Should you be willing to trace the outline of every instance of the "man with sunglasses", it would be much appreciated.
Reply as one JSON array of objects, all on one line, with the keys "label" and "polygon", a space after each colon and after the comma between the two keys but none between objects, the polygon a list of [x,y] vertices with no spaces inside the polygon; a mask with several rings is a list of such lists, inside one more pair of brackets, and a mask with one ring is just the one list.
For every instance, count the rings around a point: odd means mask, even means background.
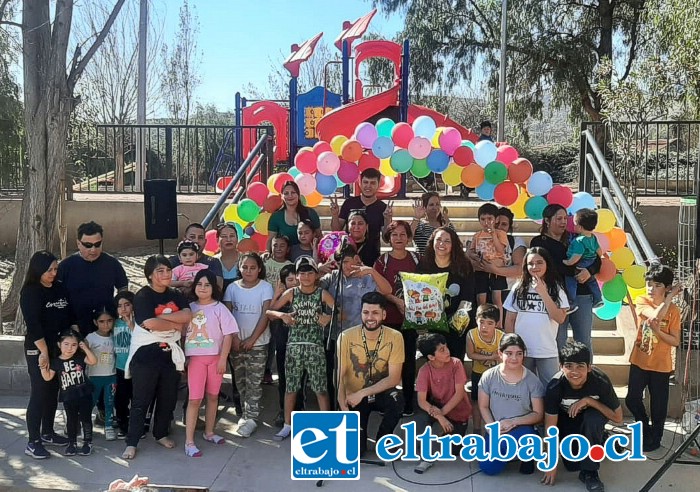
[{"label": "man with sunglasses", "polygon": [[103,227],[93,221],[80,224],[77,230],[77,252],[69,256],[59,263],[57,277],[68,290],[70,302],[75,314],[80,331],[84,336],[96,330],[92,320],[94,310],[105,305],[112,305],[115,291],[127,290],[128,286],[128,281],[124,268],[117,259],[103,251]]}]

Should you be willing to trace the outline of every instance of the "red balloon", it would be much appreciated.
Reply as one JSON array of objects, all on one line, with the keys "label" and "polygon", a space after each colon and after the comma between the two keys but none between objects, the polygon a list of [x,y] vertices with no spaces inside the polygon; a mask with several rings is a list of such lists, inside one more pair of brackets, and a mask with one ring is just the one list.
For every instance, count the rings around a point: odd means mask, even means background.
[{"label": "red balloon", "polygon": [[256,252],[260,251],[259,245],[253,239],[249,238],[242,238],[238,243],[237,248],[239,252],[244,253],[252,251]]},{"label": "red balloon", "polygon": [[296,155],[294,161],[295,166],[303,173],[307,174],[311,174],[316,171],[317,161],[317,156],[311,149],[305,148],[299,151]]},{"label": "red balloon", "polygon": [[520,184],[524,183],[529,179],[533,172],[533,168],[531,162],[523,158],[519,158],[514,160],[508,168],[508,179],[514,183]]},{"label": "red balloon", "polygon": [[272,213],[280,209],[282,203],[282,199],[280,195],[270,194],[264,201],[263,206],[264,211]]},{"label": "red balloon", "polygon": [[518,159],[519,155],[517,150],[513,146],[507,145],[502,145],[497,148],[497,160],[507,165],[511,164],[514,160]]},{"label": "red balloon", "polygon": [[376,169],[380,169],[380,160],[374,154],[370,153],[364,153],[360,158],[358,163],[359,171],[362,172],[369,168]]},{"label": "red balloon", "polygon": [[266,185],[260,182],[256,182],[249,185],[246,192],[246,196],[255,202],[259,206],[263,206],[264,203],[269,193],[269,191]]},{"label": "red balloon", "polygon": [[267,247],[268,236],[256,232],[252,235],[250,239],[255,242],[258,248],[258,251],[264,251],[268,248]]},{"label": "red balloon", "polygon": [[400,122],[395,125],[392,130],[391,135],[392,140],[396,146],[406,149],[414,136],[414,132],[410,124],[404,122]]},{"label": "red balloon", "polygon": [[474,162],[474,157],[473,152],[471,148],[467,146],[459,146],[455,151],[453,156],[454,162],[460,166],[465,167]]},{"label": "red balloon", "polygon": [[509,206],[516,202],[518,198],[519,194],[519,189],[517,185],[511,182],[504,182],[499,184],[495,187],[494,194],[494,198],[497,203],[502,206]]},{"label": "red balloon", "polygon": [[546,197],[549,204],[558,204],[564,207],[564,208],[568,208],[573,202],[573,193],[569,187],[561,185],[555,185],[549,192]]},{"label": "red balloon", "polygon": [[279,173],[273,185],[276,191],[281,194],[282,193],[282,189],[285,183],[289,181],[294,181],[292,175],[286,172],[281,172],[283,173]]},{"label": "red balloon", "polygon": [[597,280],[604,283],[613,279],[617,273],[616,267],[612,261],[604,257],[601,261],[601,266],[599,272],[596,276]]},{"label": "red balloon", "polygon": [[317,155],[315,156],[319,156],[324,152],[331,152],[333,151],[331,145],[327,142],[322,140],[313,145],[313,152]]}]

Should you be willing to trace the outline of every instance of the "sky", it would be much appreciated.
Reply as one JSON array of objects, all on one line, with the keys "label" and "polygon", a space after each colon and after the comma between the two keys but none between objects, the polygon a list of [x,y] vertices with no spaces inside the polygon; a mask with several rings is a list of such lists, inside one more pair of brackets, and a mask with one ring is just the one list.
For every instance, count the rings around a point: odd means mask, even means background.
[{"label": "sky", "polygon": [[[202,55],[200,68],[201,84],[196,93],[197,100],[202,104],[213,103],[221,110],[233,110],[235,93],[243,90],[247,83],[266,86],[268,75],[272,70],[271,63],[287,55],[293,43],[299,44],[321,32],[326,43],[330,46],[342,29],[342,24],[344,20],[354,21],[373,9],[371,2],[363,0],[252,0],[190,0],[190,5],[195,7],[200,26],[198,42]],[[177,31],[181,0],[154,0],[152,7],[164,25],[164,38],[170,45]],[[380,11],[374,16],[369,30],[389,39],[403,28],[403,19],[399,13],[388,17]]]}]

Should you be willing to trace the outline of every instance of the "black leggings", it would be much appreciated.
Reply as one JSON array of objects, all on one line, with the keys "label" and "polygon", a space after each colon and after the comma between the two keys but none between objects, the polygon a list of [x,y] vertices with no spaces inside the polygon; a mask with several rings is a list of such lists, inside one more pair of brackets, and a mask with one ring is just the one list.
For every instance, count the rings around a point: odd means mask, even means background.
[{"label": "black leggings", "polygon": [[30,381],[31,391],[26,413],[26,418],[29,442],[35,442],[39,441],[42,435],[51,436],[54,432],[54,421],[58,403],[59,380],[56,376],[50,381],[45,381],[41,375],[38,362],[39,357],[38,350],[25,351],[25,354]]},{"label": "black leggings", "polygon": [[[669,385],[670,373],[667,373],[645,370],[631,363],[629,372],[628,391],[625,402],[636,421],[642,421],[644,430],[643,440],[652,444],[660,444],[663,436],[664,426],[666,418],[669,395]],[[643,393],[645,388],[648,388],[650,399],[650,416],[648,415],[644,404]],[[649,425],[649,417],[651,417],[651,425]]]},{"label": "black leggings", "polygon": [[93,401],[91,393],[77,399],[63,402],[63,406],[66,414],[68,440],[73,443],[77,442],[77,436],[80,424],[83,430],[83,438],[84,442],[88,443],[92,442],[93,435],[92,422],[92,415]]},{"label": "black leggings", "polygon": [[125,433],[128,431],[129,419],[129,408],[131,403],[133,391],[132,390],[132,379],[125,379],[125,371],[118,369],[116,371],[116,390],[114,400],[114,406],[118,427],[121,431]]},{"label": "black leggings", "polygon": [[133,394],[129,420],[129,428],[126,442],[127,446],[137,446],[143,432],[147,411],[155,397],[156,403],[153,418],[152,432],[156,441],[167,436],[169,427],[177,401],[178,384],[181,376],[173,364],[170,352],[163,352],[156,343],[138,349],[130,364],[130,370],[132,378]]}]

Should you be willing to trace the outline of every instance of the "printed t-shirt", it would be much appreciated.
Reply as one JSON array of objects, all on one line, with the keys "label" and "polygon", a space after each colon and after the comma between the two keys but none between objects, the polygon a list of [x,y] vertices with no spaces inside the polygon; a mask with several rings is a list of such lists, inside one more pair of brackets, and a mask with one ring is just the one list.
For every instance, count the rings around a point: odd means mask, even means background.
[{"label": "printed t-shirt", "polygon": [[[262,309],[263,303],[272,299],[273,295],[273,287],[266,281],[260,280],[257,285],[251,288],[244,287],[241,279],[228,286],[225,293],[223,301],[231,303],[233,315],[238,325],[241,339],[244,340],[252,335],[261,317],[265,315]],[[266,328],[255,343],[255,346],[260,346],[268,344],[270,340],[270,329]]]},{"label": "printed t-shirt", "polygon": [[89,376],[110,376],[115,374],[115,357],[113,340],[111,335],[103,336],[97,332],[93,332],[86,337],[90,349],[97,359],[97,363],[93,366],[89,366],[88,371]]},{"label": "printed t-shirt", "polygon": [[[645,317],[641,314],[647,307],[656,308],[649,296],[639,296],[636,302],[636,311],[638,316],[639,324],[637,335],[630,357],[630,362],[642,369],[650,371],[668,373],[673,371],[672,358],[672,346],[659,338],[654,334]],[[675,304],[671,304],[664,319],[660,323],[660,331],[671,334],[678,334],[681,327],[680,311]]]},{"label": "printed t-shirt", "polygon": [[502,376],[499,365],[487,370],[481,377],[479,384],[479,391],[489,395],[489,405],[493,418],[498,421],[508,418],[513,418],[525,415],[532,411],[532,398],[544,398],[544,387],[536,375],[523,366],[526,375],[516,383],[509,383]]},{"label": "printed t-shirt", "polygon": [[238,326],[234,317],[223,303],[217,301],[210,304],[202,305],[196,302],[191,303],[192,319],[187,329],[184,346],[185,356],[216,355],[221,354],[222,344],[225,336],[234,334],[239,332]]}]

